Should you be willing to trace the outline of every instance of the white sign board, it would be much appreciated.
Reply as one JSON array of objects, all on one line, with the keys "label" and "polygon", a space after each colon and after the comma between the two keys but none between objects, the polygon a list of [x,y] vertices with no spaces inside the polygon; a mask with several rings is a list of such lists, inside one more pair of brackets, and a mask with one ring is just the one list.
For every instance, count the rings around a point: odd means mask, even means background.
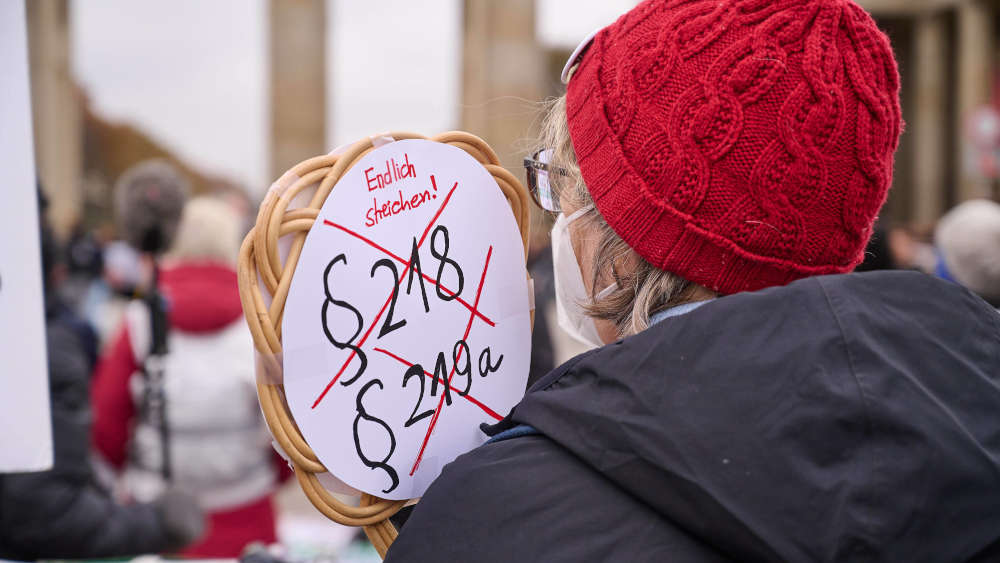
[{"label": "white sign board", "polygon": [[0,2],[0,76],[4,76],[4,87],[0,89],[0,180],[4,201],[0,208],[0,357],[4,361],[0,379],[0,443],[0,472],[33,471],[48,469],[52,464],[52,453],[39,239],[39,232],[31,115],[25,9],[23,1]]},{"label": "white sign board", "polygon": [[282,322],[285,391],[290,409],[305,438],[332,475],[353,488],[391,500],[420,497],[447,462],[486,441],[479,425],[499,421],[524,395],[530,355],[530,318],[524,251],[515,218],[495,181],[479,162],[458,148],[430,141],[406,140],[387,144],[369,153],[341,178],[324,205],[307,238],[291,284]]}]

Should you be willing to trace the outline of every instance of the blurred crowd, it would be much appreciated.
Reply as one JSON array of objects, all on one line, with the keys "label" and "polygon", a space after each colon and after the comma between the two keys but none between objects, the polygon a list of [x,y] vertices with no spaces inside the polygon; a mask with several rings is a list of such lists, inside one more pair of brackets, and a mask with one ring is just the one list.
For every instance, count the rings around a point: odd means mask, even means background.
[{"label": "blurred crowd", "polygon": [[[535,228],[527,266],[534,282],[534,322],[528,389],[536,401],[527,413],[547,413],[553,432],[532,421],[511,418],[495,426],[489,443],[508,441],[507,456],[480,452],[465,466],[470,485],[454,495],[429,492],[422,516],[410,506],[394,517],[410,533],[399,537],[397,560],[442,560],[439,550],[462,525],[470,528],[466,547],[473,552],[481,546],[511,546],[511,554],[533,543],[570,549],[551,559],[576,560],[595,556],[593,530],[618,535],[603,543],[612,551],[668,540],[693,552],[746,541],[776,551],[734,551],[747,559],[787,560],[776,546],[794,534],[790,508],[807,505],[837,525],[857,498],[828,503],[821,495],[847,488],[856,476],[842,469],[863,456],[850,449],[870,438],[889,451],[927,458],[912,462],[913,468],[930,459],[937,465],[890,483],[876,468],[857,478],[881,495],[891,485],[921,487],[951,463],[957,469],[950,484],[975,482],[976,472],[961,473],[978,462],[996,479],[996,424],[982,423],[983,430],[956,417],[912,415],[909,407],[924,395],[904,395],[902,389],[918,389],[934,399],[956,395],[945,411],[960,414],[990,410],[987,400],[947,378],[1000,357],[968,336],[1000,310],[1000,202],[974,198],[954,205],[934,225],[893,223],[880,212],[890,184],[903,119],[899,106],[899,73],[887,39],[864,17],[854,14],[858,30],[839,38],[840,24],[829,26],[818,16],[801,25],[777,24],[754,31],[753,54],[740,63],[721,62],[721,52],[736,61],[734,48],[706,47],[739,27],[711,21],[719,8],[706,0],[687,14],[690,21],[638,25],[611,24],[598,41],[588,37],[569,59],[563,72],[567,95],[546,106],[540,149],[526,163],[527,185],[540,209],[533,210]],[[288,556],[280,537],[276,494],[294,476],[288,461],[276,452],[256,398],[255,349],[245,322],[237,283],[239,245],[253,224],[255,205],[233,185],[216,193],[195,193],[185,171],[161,158],[137,162],[114,179],[109,167],[103,182],[113,182],[113,223],[78,225],[58,238],[48,218],[46,186],[38,186],[54,463],[48,472],[0,474],[0,560],[127,557],[147,554],[186,558],[238,558],[255,563],[297,560]],[[939,397],[920,379],[887,382],[885,396],[901,402],[875,414],[896,417],[883,419],[882,429],[868,420],[862,437],[845,445],[828,438],[853,429],[862,415],[844,411],[853,390],[830,400],[827,391],[794,387],[787,409],[773,419],[761,415],[780,439],[766,445],[815,447],[819,477],[830,479],[798,496],[778,497],[787,483],[780,481],[747,504],[748,518],[721,532],[708,529],[746,507],[738,504],[753,495],[725,495],[725,486],[744,487],[743,476],[730,477],[735,456],[715,455],[738,441],[724,441],[758,421],[738,418],[786,365],[814,363],[822,374],[855,374],[817,352],[816,358],[800,359],[810,338],[809,307],[792,303],[804,285],[787,289],[793,280],[819,275],[815,255],[797,252],[781,237],[793,231],[829,255],[840,254],[836,267],[821,273],[846,272],[830,284],[841,284],[843,299],[872,299],[857,308],[879,317],[870,326],[834,327],[848,357],[848,334],[899,336],[900,341],[935,331],[957,333],[930,340],[944,358],[941,369],[906,369],[923,361],[920,343],[898,355],[865,349],[875,358],[871,373],[913,376],[933,371],[945,381]],[[759,169],[715,171],[739,198],[713,200],[711,206],[681,189],[690,164],[719,165],[725,155],[736,167],[763,161]],[[843,160],[839,174],[817,175],[836,189],[812,195],[814,162],[805,158],[781,169],[783,155],[768,162],[758,151],[790,143]],[[931,517],[961,517],[975,503],[929,511],[924,506],[908,510],[903,494],[884,503],[861,499],[888,514],[897,508],[912,537],[919,526],[938,527]],[[822,146],[821,130],[835,130],[825,119],[822,105],[837,106],[850,98],[850,127],[873,129],[841,146]],[[786,60],[764,37],[784,40],[814,24],[837,39],[828,41],[819,35],[803,40],[803,48],[821,50]],[[818,15],[836,3],[746,2],[750,14],[739,24],[753,27],[780,12],[785,4],[816,4]],[[625,353],[595,355],[584,361],[584,376],[561,378],[574,368],[570,359],[587,350],[626,343],[621,348],[633,356],[618,364]],[[735,384],[702,403],[716,375],[761,370],[763,377],[748,383],[734,378]],[[666,472],[649,462],[659,455],[677,482],[658,482],[664,489],[673,487],[662,513],[645,515],[657,503],[655,484]],[[787,290],[788,299],[774,298],[757,309],[723,310],[729,296],[750,302],[769,290]],[[984,315],[948,318],[954,325],[936,325],[948,305],[969,297]],[[817,96],[793,118],[775,110],[776,101],[816,89]],[[985,492],[957,486],[918,501],[947,503],[961,494],[990,502]],[[694,374],[689,386],[664,399],[658,394],[663,373],[678,377]],[[822,80],[857,82],[847,98],[820,98]],[[776,464],[808,475],[814,458],[794,451]],[[705,67],[672,74],[653,61],[690,62],[700,51]],[[679,28],[682,39],[667,47],[686,51],[677,56],[645,52]],[[780,512],[782,527],[772,538],[752,527],[768,518],[767,508]],[[760,113],[745,119],[764,133],[727,128],[762,97]],[[857,273],[901,270],[903,274],[860,276],[848,271],[875,222]],[[700,307],[711,331],[688,317],[689,331],[669,326]],[[570,558],[573,543],[548,541],[546,534],[580,537],[584,555]],[[644,196],[627,191],[640,184],[662,190],[654,210]],[[718,215],[738,217],[732,232],[709,232]],[[835,542],[855,540],[834,525],[816,527]],[[726,75],[725,94],[710,100],[706,86]],[[779,94],[778,77],[783,73],[803,84]],[[359,560],[375,555],[360,531],[351,547],[363,546]],[[747,210],[756,204],[769,219],[789,221],[774,227]],[[569,399],[551,399],[537,392],[547,386],[560,389]],[[859,550],[838,552],[828,559],[852,559],[867,556]],[[838,64],[837,54],[819,48],[830,44],[852,53]],[[907,307],[898,303],[870,312],[891,300],[930,300]],[[543,441],[508,442],[542,434],[548,449],[531,450]],[[780,200],[790,209],[799,205],[805,219],[788,218]],[[925,437],[916,421],[922,417],[937,425]],[[628,375],[657,372],[627,389]],[[658,528],[676,517],[676,533],[681,540]],[[689,408],[690,419],[670,419],[671,410]],[[801,323],[803,335],[774,336]],[[992,167],[998,155],[994,133],[989,144]],[[772,122],[788,127],[778,144]],[[621,403],[606,401],[607,393],[621,391]],[[814,538],[794,537],[788,543],[800,547]],[[538,478],[552,478],[531,490],[525,483]],[[878,107],[878,120],[856,108]],[[718,482],[698,483],[705,475],[723,475]],[[809,373],[793,384],[824,379]],[[997,520],[996,506],[979,507]],[[839,208],[864,209],[856,218]],[[710,362],[728,358],[734,364],[720,367]],[[568,436],[560,436],[557,421],[565,422]],[[679,143],[699,158],[680,155]],[[952,341],[969,340],[969,352]],[[996,199],[996,171],[992,168],[993,198]],[[663,115],[691,117],[663,122]],[[769,457],[767,446],[751,453]],[[782,397],[787,388],[774,391],[769,398]],[[483,555],[504,556],[499,548]]]},{"label": "blurred crowd", "polygon": [[[234,263],[247,221],[245,210],[224,198],[205,196],[189,198],[184,179],[165,162],[149,161],[130,169],[117,183],[118,236],[78,229],[64,245],[59,243],[45,220],[45,190],[39,190],[55,450],[55,467],[46,473],[0,476],[0,515],[20,515],[0,526],[0,556],[23,559],[46,557],[95,557],[163,552],[193,557],[238,557],[249,545],[277,542],[273,491],[291,472],[273,450],[256,402],[252,344],[243,323]],[[977,199],[957,206],[930,232],[918,233],[904,226],[877,227],[859,270],[915,269],[961,284],[1000,308],[1000,203]],[[538,297],[529,386],[561,362],[554,323],[551,250],[542,241],[528,258]]]},{"label": "blurred crowd", "polygon": [[277,542],[273,494],[278,484],[292,475],[286,463],[275,454],[257,405],[252,343],[243,322],[234,263],[246,224],[243,210],[226,199],[207,196],[189,198],[186,180],[165,161],[147,161],[124,173],[116,186],[117,238],[78,229],[65,245],[57,241],[44,213],[48,206],[43,189],[39,189],[55,462],[50,472],[0,475],[0,557],[16,559],[123,556],[163,552],[192,557],[238,557],[249,544]]},{"label": "blurred crowd", "polygon": [[904,225],[885,227],[877,224],[866,250],[865,261],[855,270],[860,272],[892,269],[915,270],[946,279],[970,289],[995,307],[1000,307],[1000,204],[986,199],[976,199],[958,205],[951,210],[931,229]]}]

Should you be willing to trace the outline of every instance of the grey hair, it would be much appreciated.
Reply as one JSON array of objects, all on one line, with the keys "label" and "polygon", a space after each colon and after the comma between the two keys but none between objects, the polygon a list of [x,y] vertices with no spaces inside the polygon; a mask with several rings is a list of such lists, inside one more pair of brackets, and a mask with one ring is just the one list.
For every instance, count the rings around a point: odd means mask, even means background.
[{"label": "grey hair", "polygon": [[[566,169],[567,175],[550,174],[549,179],[556,201],[569,202],[576,208],[590,207],[577,221],[585,224],[585,231],[596,237],[597,244],[591,271],[583,273],[591,278],[591,303],[584,308],[591,317],[613,322],[620,338],[636,334],[648,328],[651,316],[667,308],[690,301],[696,286],[683,278],[655,267],[640,256],[617,234],[598,211],[582,177],[572,144],[567,121],[565,95],[548,101],[541,127],[540,147],[553,149],[550,166]],[[598,300],[602,279],[607,280],[610,274],[617,288]]]}]

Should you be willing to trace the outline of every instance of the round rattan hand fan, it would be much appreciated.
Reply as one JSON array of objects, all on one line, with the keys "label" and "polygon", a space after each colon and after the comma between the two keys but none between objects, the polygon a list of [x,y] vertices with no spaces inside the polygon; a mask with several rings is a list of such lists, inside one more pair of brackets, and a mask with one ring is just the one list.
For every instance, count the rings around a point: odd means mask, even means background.
[{"label": "round rattan hand fan", "polygon": [[[406,504],[406,500],[389,500],[363,493],[358,507],[340,501],[321,484],[316,475],[328,472],[303,436],[290,411],[282,379],[282,342],[281,323],[290,286],[308,233],[317,219],[324,203],[343,175],[361,159],[383,142],[428,138],[412,133],[394,132],[383,136],[359,141],[341,154],[320,156],[303,161],[285,173],[267,194],[259,210],[255,225],[243,242],[239,257],[239,289],[246,320],[251,331],[258,358],[258,396],[265,419],[275,440],[293,464],[297,480],[308,498],[317,509],[332,520],[343,525],[362,526],[382,558],[398,533],[388,519]],[[525,255],[528,251],[530,197],[522,184],[508,171],[500,166],[497,155],[482,139],[464,132],[448,132],[429,139],[461,149],[478,161],[493,178],[509,204],[520,232]],[[308,198],[308,204],[291,210],[293,199],[300,202]]]}]

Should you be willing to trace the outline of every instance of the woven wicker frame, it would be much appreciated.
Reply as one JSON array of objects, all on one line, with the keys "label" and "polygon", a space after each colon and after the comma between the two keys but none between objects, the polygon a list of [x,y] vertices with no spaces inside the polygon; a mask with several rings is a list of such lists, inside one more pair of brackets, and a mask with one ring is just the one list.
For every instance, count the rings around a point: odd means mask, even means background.
[{"label": "woven wicker frame", "polygon": [[[275,439],[291,460],[300,486],[314,506],[331,520],[344,525],[362,527],[382,558],[398,534],[388,519],[407,503],[363,494],[358,507],[343,503],[328,492],[319,482],[316,475],[327,471],[303,437],[290,413],[285,397],[283,385],[261,382],[261,374],[281,374],[281,320],[290,285],[307,235],[327,198],[341,177],[359,160],[375,148],[371,139],[363,139],[338,156],[320,156],[303,161],[289,171],[296,180],[284,189],[269,191],[260,207],[255,226],[246,237],[240,249],[238,265],[240,297],[258,355],[258,397],[267,423]],[[482,139],[464,132],[448,132],[429,139],[461,148],[482,164],[493,177],[510,205],[519,228],[526,256],[528,252],[530,197],[523,185],[507,170],[501,167],[496,154]],[[319,184],[307,206],[288,211],[292,198]],[[287,257],[283,263],[278,250],[278,240],[286,236],[294,237]],[[395,132],[387,134],[395,140],[427,138],[413,133]],[[267,306],[260,285],[270,294],[271,304]]]}]

